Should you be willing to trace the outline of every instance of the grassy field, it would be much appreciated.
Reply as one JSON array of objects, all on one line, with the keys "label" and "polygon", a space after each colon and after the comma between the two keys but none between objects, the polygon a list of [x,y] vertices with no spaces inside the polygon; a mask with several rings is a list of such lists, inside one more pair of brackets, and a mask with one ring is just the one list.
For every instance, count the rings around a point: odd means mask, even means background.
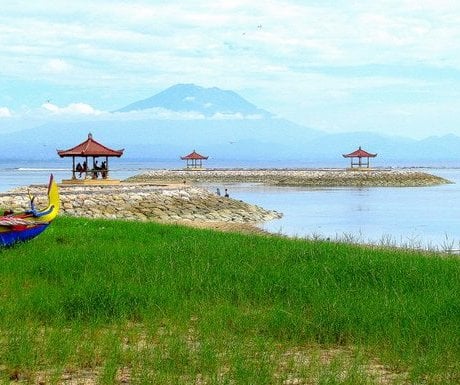
[{"label": "grassy field", "polygon": [[65,384],[348,384],[459,384],[460,377],[460,259],[391,249],[377,249],[330,242],[297,240],[259,235],[246,235],[148,223],[78,219],[60,217],[41,236],[27,243],[0,250],[0,383]]}]

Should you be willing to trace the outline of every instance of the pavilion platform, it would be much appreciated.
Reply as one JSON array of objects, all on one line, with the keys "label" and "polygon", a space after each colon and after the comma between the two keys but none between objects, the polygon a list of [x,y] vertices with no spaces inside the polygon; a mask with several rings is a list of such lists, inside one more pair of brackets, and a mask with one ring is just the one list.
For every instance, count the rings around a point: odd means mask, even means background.
[{"label": "pavilion platform", "polygon": [[84,178],[80,179],[65,179],[61,181],[61,184],[70,185],[91,185],[93,186],[98,185],[116,185],[120,184],[120,180],[107,178],[108,179],[87,179]]},{"label": "pavilion platform", "polygon": [[375,168],[367,167],[349,167],[345,169],[347,170],[345,171],[358,172],[372,172],[377,170]]},{"label": "pavilion platform", "polygon": [[183,170],[188,171],[203,171],[207,169],[204,167],[184,167]]}]

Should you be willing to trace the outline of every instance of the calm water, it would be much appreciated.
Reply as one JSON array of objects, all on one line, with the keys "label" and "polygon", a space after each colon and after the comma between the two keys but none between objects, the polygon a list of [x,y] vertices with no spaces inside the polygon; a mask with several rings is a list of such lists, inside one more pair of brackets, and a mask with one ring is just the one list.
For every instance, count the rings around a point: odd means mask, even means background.
[{"label": "calm water", "polygon": [[232,197],[282,212],[284,218],[266,223],[263,228],[272,232],[301,237],[317,237],[335,239],[346,239],[363,243],[386,243],[426,248],[460,248],[460,169],[431,169],[426,171],[444,177],[457,183],[431,187],[405,188],[290,188],[270,187],[252,184],[226,185]]},{"label": "calm water", "polygon": [[[349,239],[363,243],[380,243],[384,242],[415,247],[460,248],[460,229],[458,225],[460,217],[460,168],[422,170],[447,178],[456,183],[442,186],[411,188],[285,188],[269,187],[256,184],[231,184],[208,187],[213,191],[219,186],[222,192],[225,187],[229,190],[231,197],[284,213],[283,218],[266,223],[262,226],[269,231],[293,236]],[[61,162],[54,161],[42,162],[0,163],[0,193],[21,185],[38,184],[46,184],[50,173],[54,174],[57,180],[70,178],[68,160]],[[154,161],[150,162],[113,162],[111,166],[113,178],[124,179],[150,168],[178,168],[177,162]]]},{"label": "calm water", "polygon": [[[22,161],[0,162],[0,192],[4,192],[21,185],[40,184],[47,184],[51,172],[59,183],[63,179],[71,179],[71,172],[69,171],[72,162],[68,159],[54,161]],[[141,162],[118,162],[117,158],[116,160],[110,161],[110,177],[116,179],[122,180],[134,175],[141,173],[143,170],[151,168],[169,168],[178,167],[172,162],[163,161]]]}]

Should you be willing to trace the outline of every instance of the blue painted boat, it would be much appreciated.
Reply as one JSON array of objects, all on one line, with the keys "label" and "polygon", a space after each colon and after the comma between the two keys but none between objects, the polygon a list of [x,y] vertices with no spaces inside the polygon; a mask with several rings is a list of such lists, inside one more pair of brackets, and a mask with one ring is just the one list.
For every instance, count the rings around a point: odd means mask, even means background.
[{"label": "blue painted boat", "polygon": [[43,210],[37,210],[34,205],[34,196],[30,196],[30,209],[24,212],[16,214],[10,213],[6,213],[0,217],[0,246],[10,246],[18,242],[23,242],[31,239],[42,233],[50,224],[58,214],[60,207],[60,200],[58,187],[51,174],[48,187],[48,206]]}]

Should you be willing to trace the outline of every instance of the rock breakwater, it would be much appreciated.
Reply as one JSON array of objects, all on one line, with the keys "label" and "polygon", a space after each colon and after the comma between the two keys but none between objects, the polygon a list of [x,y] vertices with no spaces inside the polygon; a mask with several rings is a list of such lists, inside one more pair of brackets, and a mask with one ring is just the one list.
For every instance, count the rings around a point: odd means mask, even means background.
[{"label": "rock breakwater", "polygon": [[127,179],[128,181],[139,182],[171,182],[204,183],[261,183],[278,186],[333,187],[348,186],[367,187],[405,187],[428,186],[449,183],[446,179],[424,172],[407,169],[374,169],[358,171],[339,169],[241,169],[208,169],[204,170],[152,170]]},{"label": "rock breakwater", "polygon": [[[244,223],[257,223],[281,217],[280,213],[266,209],[237,200],[218,196],[198,187],[188,186],[156,186],[141,184],[124,183],[113,186],[76,186],[60,185],[61,207],[62,213],[72,216],[96,218],[125,219],[129,220],[171,222],[221,222]],[[22,187],[0,194],[0,207],[19,212],[29,207],[28,190],[38,198],[38,207],[42,208],[47,204],[46,186],[36,186]]]}]

